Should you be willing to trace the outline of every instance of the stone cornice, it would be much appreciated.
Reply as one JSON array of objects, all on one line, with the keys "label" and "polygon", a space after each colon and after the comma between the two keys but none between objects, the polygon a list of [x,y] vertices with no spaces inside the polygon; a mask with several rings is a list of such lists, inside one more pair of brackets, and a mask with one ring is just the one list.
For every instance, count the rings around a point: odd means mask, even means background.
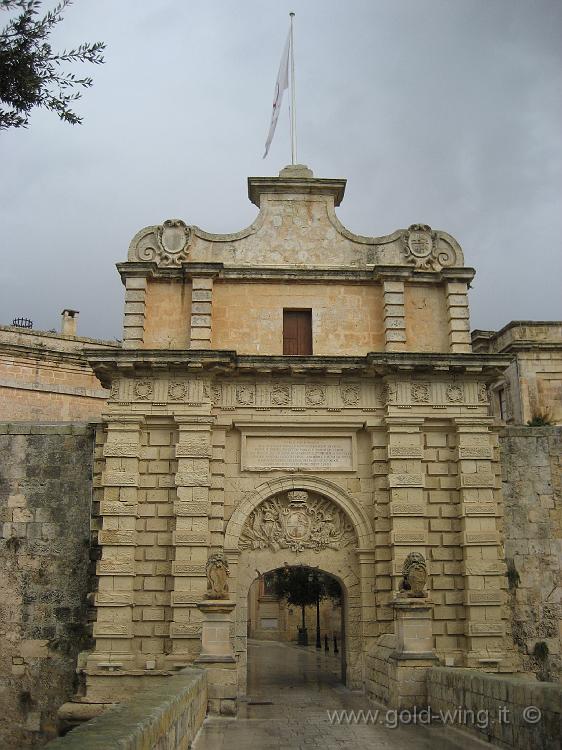
[{"label": "stone cornice", "polygon": [[260,208],[261,195],[278,195],[282,194],[305,195],[320,195],[333,197],[334,205],[339,207],[345,191],[346,179],[317,178],[301,176],[297,177],[281,177],[248,177],[248,197],[253,204]]},{"label": "stone cornice", "polygon": [[[75,351],[70,351],[58,349],[51,349],[39,344],[20,345],[16,344],[0,342],[0,357],[14,357],[19,360],[28,359],[37,361],[71,365],[77,367],[84,368],[88,368],[87,349]],[[95,349],[95,351],[113,352],[120,348],[118,344],[113,347],[109,346],[105,349]]]},{"label": "stone cornice", "polygon": [[213,374],[278,376],[285,375],[308,377],[312,376],[339,375],[371,376],[414,375],[448,374],[474,376],[483,381],[492,381],[509,365],[511,357],[503,355],[409,353],[405,352],[385,353],[370,353],[363,357],[325,356],[268,356],[238,355],[235,351],[217,350],[174,350],[128,349],[112,351],[91,349],[87,354],[88,362],[104,386],[108,385],[114,376],[130,376],[183,371],[195,374],[206,372]]},{"label": "stone cornice", "polygon": [[363,283],[371,281],[400,279],[415,283],[437,283],[460,280],[470,284],[475,274],[475,269],[468,267],[443,269],[439,272],[424,272],[408,266],[372,265],[364,269],[342,268],[308,268],[295,266],[291,267],[257,267],[239,266],[225,267],[223,263],[184,263],[180,268],[158,267],[156,262],[124,262],[116,265],[124,284],[127,277],[145,277],[154,279],[181,282],[196,277],[206,277],[247,282],[276,281],[355,283]]}]

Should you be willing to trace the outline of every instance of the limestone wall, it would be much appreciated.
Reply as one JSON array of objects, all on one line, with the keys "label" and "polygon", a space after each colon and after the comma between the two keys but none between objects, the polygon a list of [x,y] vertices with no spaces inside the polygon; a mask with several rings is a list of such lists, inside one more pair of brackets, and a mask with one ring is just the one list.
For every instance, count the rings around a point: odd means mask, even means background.
[{"label": "limestone wall", "polygon": [[476,671],[435,667],[427,671],[428,704],[431,708],[432,716],[445,712],[444,721],[448,724],[477,735],[482,739],[493,742],[495,746],[520,750],[553,749],[559,747],[562,714],[562,688],[557,685],[510,677],[490,675]]},{"label": "limestone wall", "polygon": [[562,677],[561,645],[562,639],[562,569],[562,516],[561,495],[562,427],[508,427],[500,439],[503,476],[503,489],[505,508],[505,554],[508,565],[508,600],[513,637],[519,653],[519,668],[534,673],[541,680],[556,680]]},{"label": "limestone wall", "polygon": [[328,355],[344,351],[349,355],[363,355],[371,351],[382,351],[384,347],[384,318],[382,285],[281,283],[215,283],[213,293],[213,348],[235,350],[242,354],[283,354],[283,308],[312,309],[313,352],[317,355]]},{"label": "limestone wall", "polygon": [[56,715],[58,707],[76,691],[76,665],[78,653],[90,645],[87,630],[87,594],[89,590],[89,553],[93,427],[88,425],[15,424],[0,424],[0,513],[2,524],[0,551],[0,745],[5,750],[38,747],[57,734]]},{"label": "limestone wall", "polygon": [[149,687],[142,690],[132,698],[73,730],[68,734],[47,744],[48,750],[99,750],[102,746],[104,750],[131,750],[142,747],[148,750],[185,750],[189,748],[205,717],[207,705],[207,687],[206,672],[194,669],[185,669],[182,673],[165,678],[152,679]]},{"label": "limestone wall", "polygon": [[88,346],[107,348],[117,346],[117,342],[107,342],[55,333],[0,326],[0,420],[52,420],[63,421],[97,419],[101,414],[109,394],[102,386],[85,359],[85,351]]}]

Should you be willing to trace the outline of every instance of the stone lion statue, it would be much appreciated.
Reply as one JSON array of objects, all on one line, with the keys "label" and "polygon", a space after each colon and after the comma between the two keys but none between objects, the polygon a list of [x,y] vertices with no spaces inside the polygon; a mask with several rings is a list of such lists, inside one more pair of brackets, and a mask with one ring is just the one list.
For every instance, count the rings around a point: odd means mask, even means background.
[{"label": "stone lion statue", "polygon": [[427,579],[427,571],[425,558],[420,552],[410,552],[404,562],[402,573],[403,578],[400,585],[400,593],[409,597],[427,597],[427,592],[423,590]]},{"label": "stone lion statue", "polygon": [[230,573],[227,561],[222,553],[216,553],[209,556],[206,565],[207,586],[206,599],[228,599],[228,577]]}]

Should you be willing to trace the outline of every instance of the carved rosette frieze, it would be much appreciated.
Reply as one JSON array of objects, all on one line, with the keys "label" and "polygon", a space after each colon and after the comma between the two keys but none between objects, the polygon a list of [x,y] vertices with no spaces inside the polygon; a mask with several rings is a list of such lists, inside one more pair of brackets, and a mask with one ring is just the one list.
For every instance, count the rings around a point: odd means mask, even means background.
[{"label": "carved rosette frieze", "polygon": [[290,381],[271,381],[263,380],[236,382],[209,381],[202,378],[173,377],[143,378],[121,378],[112,393],[111,400],[118,403],[186,404],[191,405],[211,402],[215,409],[232,410],[248,408],[326,410],[361,408],[370,411],[390,406],[402,409],[411,409],[415,407],[444,408],[454,405],[476,407],[486,407],[486,393],[484,384],[467,380],[445,380],[419,381],[406,378],[383,382],[379,380],[348,382],[344,379],[318,383],[304,383],[297,379]]},{"label": "carved rosette frieze", "polygon": [[413,265],[417,269],[423,271],[438,271],[445,267],[455,266],[456,255],[452,247],[444,242],[437,232],[433,231],[430,226],[422,224],[413,224],[403,233],[402,238],[403,251],[407,262]]},{"label": "carved rosette frieze", "polygon": [[293,491],[278,495],[263,502],[250,514],[243,528],[240,538],[239,548],[252,550],[267,549],[275,551],[286,549],[296,553],[302,552],[307,549],[318,552],[328,549],[338,550],[356,543],[356,539],[353,527],[346,515],[331,501],[321,496],[303,491]]}]

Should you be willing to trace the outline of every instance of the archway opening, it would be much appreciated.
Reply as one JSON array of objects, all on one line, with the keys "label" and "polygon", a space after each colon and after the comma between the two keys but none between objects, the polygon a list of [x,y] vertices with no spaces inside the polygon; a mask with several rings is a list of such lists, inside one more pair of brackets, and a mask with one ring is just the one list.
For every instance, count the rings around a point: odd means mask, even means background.
[{"label": "archway opening", "polygon": [[345,606],[345,588],[335,576],[317,567],[303,564],[286,565],[266,572],[255,571],[259,574],[248,589],[247,629],[248,645],[248,679],[247,692],[250,702],[262,699],[267,692],[298,689],[305,687],[321,689],[323,685],[332,685],[346,682]]}]

